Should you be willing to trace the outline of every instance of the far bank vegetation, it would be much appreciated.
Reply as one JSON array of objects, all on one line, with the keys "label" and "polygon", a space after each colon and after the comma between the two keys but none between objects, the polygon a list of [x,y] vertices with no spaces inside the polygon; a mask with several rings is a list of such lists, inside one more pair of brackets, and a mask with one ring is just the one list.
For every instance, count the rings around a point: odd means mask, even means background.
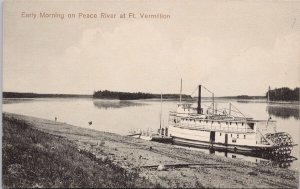
[{"label": "far bank vegetation", "polygon": [[269,99],[272,101],[299,101],[299,97],[300,91],[299,87],[292,89],[285,87],[281,87],[283,88],[276,88],[267,92],[266,95],[267,98],[269,93]]},{"label": "far bank vegetation", "polygon": [[[144,93],[140,92],[131,93],[127,92],[119,92],[104,90],[100,90],[95,92],[94,91],[93,98],[110,99],[130,100],[146,99],[150,99],[161,98],[161,94]],[[177,94],[164,94],[162,95],[163,99],[179,99],[181,95]],[[187,100],[193,98],[189,95],[184,95],[183,93],[182,98]]]}]

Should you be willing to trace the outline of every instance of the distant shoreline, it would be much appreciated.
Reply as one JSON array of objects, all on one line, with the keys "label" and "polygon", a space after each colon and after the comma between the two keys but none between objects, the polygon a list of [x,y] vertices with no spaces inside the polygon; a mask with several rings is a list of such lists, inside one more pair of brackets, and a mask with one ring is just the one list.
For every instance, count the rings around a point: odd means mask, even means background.
[{"label": "distant shoreline", "polygon": [[[156,97],[155,98],[135,99],[128,99],[108,98],[94,98],[92,94],[91,95],[87,94],[50,94],[30,93],[9,92],[3,92],[3,99],[24,99],[45,98],[89,98],[93,99],[122,100],[151,100],[155,101],[156,100],[160,100],[160,98]],[[215,97],[214,96],[215,100],[233,100],[262,102],[266,102],[267,98],[264,96],[255,96],[239,95],[237,96],[225,96]],[[280,100],[282,101],[270,101],[271,105],[272,103],[287,104],[299,104],[299,101],[286,101]],[[179,99],[177,96],[173,97],[168,96],[168,97],[163,98],[164,101],[179,101]],[[187,98],[184,95],[182,98],[183,101],[197,101],[197,97]],[[208,100],[212,100],[212,97],[203,97],[200,99]]]},{"label": "distant shoreline", "polygon": [[[3,98],[93,98],[93,95],[91,94],[47,94],[33,93],[13,92],[3,92]],[[249,96],[241,95],[244,97],[238,96],[227,96],[215,97],[215,99],[266,99],[266,97],[264,96]],[[182,99],[184,100],[186,99],[191,100],[195,100],[196,98],[197,97],[187,98],[183,95]],[[165,99],[180,99],[176,96],[177,97],[168,97],[170,96],[163,98]],[[211,99],[211,97],[202,97],[202,99]],[[155,97],[157,98],[145,98],[148,99],[160,99],[160,97]],[[101,99],[118,99],[116,98],[98,98]],[[179,97],[179,94],[172,94],[174,95],[178,95]],[[168,94],[163,94],[163,96],[166,95]]]},{"label": "distant shoreline", "polygon": [[32,93],[28,93],[10,92],[3,92],[3,98],[92,98],[93,96],[94,95],[80,94],[46,94]]}]

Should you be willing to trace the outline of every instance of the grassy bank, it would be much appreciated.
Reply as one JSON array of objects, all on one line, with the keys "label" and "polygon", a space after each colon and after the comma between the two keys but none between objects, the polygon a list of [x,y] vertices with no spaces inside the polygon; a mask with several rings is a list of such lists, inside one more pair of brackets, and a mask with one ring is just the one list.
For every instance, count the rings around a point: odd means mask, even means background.
[{"label": "grassy bank", "polygon": [[103,160],[97,159],[94,154],[83,150],[78,150],[77,146],[74,142],[67,140],[62,137],[49,134],[33,129],[30,125],[23,121],[8,117],[4,115],[3,120],[3,184],[4,188],[35,187],[80,187],[84,188],[105,187],[144,187],[152,186],[152,184],[139,177],[137,172],[129,172],[118,166],[107,159]]}]

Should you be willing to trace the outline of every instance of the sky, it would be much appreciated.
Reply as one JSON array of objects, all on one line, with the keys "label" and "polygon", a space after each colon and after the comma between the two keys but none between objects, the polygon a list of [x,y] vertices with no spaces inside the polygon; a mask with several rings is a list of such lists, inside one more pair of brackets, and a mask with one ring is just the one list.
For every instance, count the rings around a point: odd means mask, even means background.
[{"label": "sky", "polygon": [[[181,77],[183,81],[183,93],[190,95],[199,84],[203,85],[218,96],[245,95],[265,95],[269,85],[273,88],[286,87],[294,88],[300,85],[300,1],[246,1],[232,0],[210,1],[189,1],[167,0],[158,1],[84,0],[55,0],[34,1],[30,0],[9,0],[4,3],[3,40],[3,91],[20,92],[51,93],[91,94],[95,91],[104,89],[116,91],[163,93],[179,93]],[[106,18],[86,19],[78,18],[78,13],[93,14],[107,13],[116,15],[115,19]],[[144,19],[137,16],[141,14],[156,14],[159,13],[170,15],[170,19]],[[39,13],[66,14],[64,19],[56,18],[40,18]],[[138,18],[118,18],[123,14],[134,13]],[[71,19],[65,18],[70,13],[76,14],[76,18]],[[23,15],[37,14],[37,18],[21,16]]]}]

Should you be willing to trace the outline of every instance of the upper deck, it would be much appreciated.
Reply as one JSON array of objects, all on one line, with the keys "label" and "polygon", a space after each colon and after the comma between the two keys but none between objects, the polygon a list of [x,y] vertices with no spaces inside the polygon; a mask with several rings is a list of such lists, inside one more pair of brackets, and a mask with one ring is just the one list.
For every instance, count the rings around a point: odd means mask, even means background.
[{"label": "upper deck", "polygon": [[266,132],[272,130],[276,130],[276,122],[270,119],[266,120],[255,120],[251,118],[243,116],[231,116],[229,112],[224,111],[218,114],[215,114],[207,111],[207,114],[197,114],[194,107],[193,109],[191,104],[184,104],[182,103],[178,105],[177,111],[171,111],[169,114],[169,124],[177,127],[189,129],[194,130],[203,130],[218,131],[236,133]]}]

